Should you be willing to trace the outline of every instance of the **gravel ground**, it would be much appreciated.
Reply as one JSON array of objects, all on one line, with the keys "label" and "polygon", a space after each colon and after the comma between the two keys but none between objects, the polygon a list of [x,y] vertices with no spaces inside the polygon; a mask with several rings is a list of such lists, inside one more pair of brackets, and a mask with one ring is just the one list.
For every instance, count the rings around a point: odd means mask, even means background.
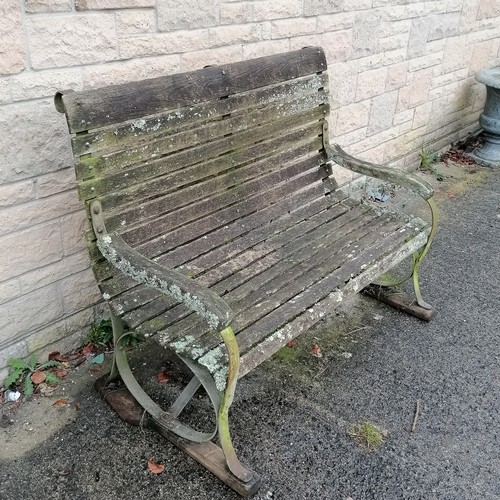
[{"label": "gravel ground", "polygon": [[[500,221],[500,171],[479,170],[480,176],[467,175],[440,194],[443,217],[436,240],[421,270],[424,299],[432,303],[437,313],[429,324],[361,296],[328,321],[242,380],[231,415],[233,432],[242,459],[262,476],[263,485],[255,499],[306,499],[351,500],[372,499],[500,499],[500,362],[500,254],[498,250]],[[75,396],[80,405],[79,410],[28,403],[15,419],[15,424],[2,430],[4,446],[24,448],[22,441],[33,441],[58,417],[65,425],[24,454],[13,453],[0,462],[0,500],[35,499],[136,499],[140,498],[197,499],[237,499],[237,495],[154,432],[122,423],[90,387],[90,373],[83,367],[73,374],[80,387]],[[370,421],[388,432],[384,443],[371,452],[347,435],[352,424]],[[146,470],[148,458],[165,465],[165,472],[154,476]],[[154,351],[147,355],[154,372],[163,363]],[[320,346],[324,357],[316,358],[308,353],[312,342]],[[421,409],[414,423],[417,400]],[[29,410],[30,428],[26,428],[26,414]]]}]

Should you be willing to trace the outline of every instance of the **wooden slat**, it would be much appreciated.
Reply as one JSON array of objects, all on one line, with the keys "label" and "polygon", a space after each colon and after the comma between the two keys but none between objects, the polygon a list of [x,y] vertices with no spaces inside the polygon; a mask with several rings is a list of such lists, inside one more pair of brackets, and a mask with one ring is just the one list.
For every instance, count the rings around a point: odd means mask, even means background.
[{"label": "wooden slat", "polygon": [[[171,230],[243,200],[242,188],[245,183],[245,191],[249,198],[251,193],[257,193],[263,187],[260,177],[274,170],[278,163],[282,168],[292,161],[304,157],[309,157],[313,154],[317,155],[321,145],[321,139],[316,139],[310,143],[282,152],[251,164],[236,168],[228,174],[227,184],[221,185],[220,181],[214,178],[189,186],[137,206],[126,207],[116,215],[106,215],[106,226],[110,231],[118,230],[129,244],[133,245],[150,240],[160,234],[165,234]],[[318,157],[318,164],[322,163],[322,157]],[[236,187],[240,189],[231,189]]]},{"label": "wooden slat", "polygon": [[[79,183],[78,188],[80,199],[87,200],[132,187],[134,194],[142,182],[168,174],[228,153],[237,161],[242,149],[262,141],[272,142],[268,139],[289,135],[293,131],[303,130],[306,137],[311,130],[317,130],[321,125],[318,121],[324,117],[324,105],[309,110],[294,116],[279,120],[275,123],[253,128],[252,132],[244,131],[169,155],[163,156],[156,160],[135,164],[123,170],[118,171],[112,170],[109,175],[93,178]],[[154,188],[150,182],[149,187]]]},{"label": "wooden slat", "polygon": [[382,274],[391,269],[405,258],[424,245],[427,237],[426,231],[420,233],[414,238],[397,246],[367,267],[362,269],[358,267],[357,274],[347,282],[319,301],[311,308],[304,309],[298,316],[287,320],[285,324],[277,331],[272,332],[258,344],[256,344],[241,357],[239,377],[242,377],[268,358],[282,347],[306,330],[310,329],[314,325],[323,317],[323,311],[334,311],[346,298],[362,289]]},{"label": "wooden slat", "polygon": [[[320,198],[309,204],[290,213],[287,213],[263,227],[250,232],[238,239],[214,250],[211,254],[197,257],[182,267],[182,271],[207,286],[211,286],[222,278],[240,270],[243,263],[241,259],[232,259],[229,266],[227,260],[231,258],[244,246],[249,247],[254,244],[251,251],[254,259],[260,258],[272,251],[275,252],[289,241],[302,236],[305,232],[314,229],[346,212],[349,208],[337,203],[334,196]],[[119,304],[125,312],[136,308],[158,297],[157,293],[145,294],[141,289],[139,298],[135,296],[136,290],[127,277],[121,274],[116,274],[105,282],[104,287],[112,298],[111,303]],[[141,312],[145,320],[151,317]],[[295,200],[300,203],[300,196]],[[240,266],[235,268],[234,263]]]},{"label": "wooden slat", "polygon": [[308,99],[314,96],[321,102],[328,103],[328,78],[326,73],[310,75],[293,80],[229,96],[228,98],[211,101],[171,110],[152,116],[145,116],[139,119],[126,121],[107,128],[76,135],[72,139],[72,147],[75,157],[91,153],[99,153],[116,151],[128,149],[131,144],[138,145],[151,142],[152,138],[156,139],[190,129],[198,128],[202,125],[218,120],[229,114],[235,114],[245,115],[252,111],[271,106],[281,106],[294,112],[294,103],[298,99]]},{"label": "wooden slat", "polygon": [[70,131],[74,133],[93,129],[161,112],[165,110],[188,106],[192,104],[219,98],[326,70],[326,59],[321,48],[308,48],[293,52],[220,66],[214,66],[191,72],[113,86],[76,93],[70,92],[62,97]]},{"label": "wooden slat", "polygon": [[[291,216],[281,218],[253,231],[234,241],[234,245],[228,244],[218,248],[209,254],[196,258],[181,268],[184,272],[206,286],[212,286],[224,277],[239,271],[250,263],[240,259],[232,259],[226,262],[224,258],[218,259],[221,254],[229,258],[238,252],[244,245],[254,260],[272,252],[280,255],[291,241],[305,245],[309,242],[312,236],[323,228],[327,232],[333,228],[329,222],[337,219],[349,209],[339,203],[327,210],[322,210],[314,215],[320,208],[325,206],[321,199],[318,202],[310,205],[302,211]],[[126,318],[134,327],[171,307],[171,302],[156,298],[157,305],[151,304],[146,308],[136,311],[133,315]],[[203,263],[211,272],[199,276]],[[134,296],[134,289],[124,294],[130,304],[129,296]],[[175,321],[176,312],[169,314],[169,321]],[[119,296],[115,301],[123,305],[123,296]],[[221,287],[215,287],[218,293],[222,292]],[[112,280],[115,285],[119,277]],[[227,288],[227,283],[223,283],[222,287]],[[180,314],[185,314],[184,309]],[[245,275],[241,273],[240,278]],[[280,247],[284,248],[280,252]]]},{"label": "wooden slat", "polygon": [[[249,286],[245,283],[242,287],[235,288],[224,296],[236,313],[232,326],[236,333],[240,332],[263,316],[290,300],[298,301],[297,296],[303,293],[310,286],[333,270],[342,263],[342,259],[351,251],[354,255],[355,250],[346,249],[355,242],[366,240],[383,233],[383,226],[397,227],[400,223],[391,221],[384,217],[374,217],[373,213],[366,216],[361,216],[351,221],[342,228],[340,234],[331,232],[321,246],[315,239],[309,259],[303,252],[298,252],[296,257],[293,246],[290,255],[282,257],[286,264],[278,263],[259,275]],[[208,333],[201,341],[206,351],[221,343],[217,332],[209,333],[206,325],[191,314],[187,321],[182,321],[171,328],[173,336],[177,336],[182,332],[197,338],[203,332]],[[255,290],[259,290],[259,294],[251,293]]]}]

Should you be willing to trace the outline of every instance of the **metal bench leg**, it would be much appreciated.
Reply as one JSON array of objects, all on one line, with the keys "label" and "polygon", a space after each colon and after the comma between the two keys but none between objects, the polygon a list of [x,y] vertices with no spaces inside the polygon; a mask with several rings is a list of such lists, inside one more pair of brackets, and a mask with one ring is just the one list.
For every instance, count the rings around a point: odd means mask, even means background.
[{"label": "metal bench leg", "polygon": [[[125,350],[120,344],[127,333],[124,333],[122,321],[119,317],[112,315],[112,321],[115,344],[115,355],[113,369],[118,375],[111,373],[108,379],[120,377],[128,391],[123,396],[129,406],[139,404],[147,414],[147,418],[140,418],[142,425],[148,426],[157,431],[219,478],[242,496],[252,495],[260,487],[260,478],[242,466],[236,456],[229,437],[228,418],[228,410],[233,398],[237,372],[234,377],[234,363],[229,371],[235,381],[228,385],[222,397],[210,373],[205,368],[186,358],[180,357],[193,372],[195,376],[187,385],[168,411],[164,411],[149,397],[136,380],[129,366]],[[204,387],[216,412],[216,429],[210,433],[204,433],[195,430],[176,419],[201,384]],[[210,441],[216,434],[218,429],[217,424],[223,426],[219,433],[222,450]],[[133,419],[128,419],[129,423],[138,423]],[[230,338],[228,343],[232,346]]]},{"label": "metal bench leg", "polygon": [[[432,306],[423,300],[421,295],[419,283],[419,271],[420,265],[428,250],[433,240],[437,227],[438,218],[437,207],[433,199],[426,200],[430,207],[432,220],[431,225],[431,230],[425,245],[420,251],[416,251],[413,255],[413,265],[410,274],[398,280],[391,281],[383,280],[376,280],[362,291],[369,296],[426,321],[430,321],[432,314]],[[390,287],[395,287],[400,285],[412,278],[416,301],[409,300],[400,293],[391,291]]]},{"label": "metal bench leg", "polygon": [[415,294],[418,305],[425,309],[432,309],[432,306],[423,300],[421,296],[418,275],[421,262],[425,256],[432,242],[437,229],[438,217],[438,212],[436,204],[432,198],[427,199],[431,212],[432,220],[430,233],[426,243],[422,250],[415,255],[412,275]]},{"label": "metal bench leg", "polygon": [[228,412],[233,400],[238,376],[240,359],[238,347],[234,333],[231,327],[226,327],[221,333],[228,355],[229,363],[229,367],[226,387],[222,398],[222,402],[219,408],[218,415],[219,438],[229,469],[236,477],[245,482],[249,482],[254,478],[254,474],[243,466],[238,459],[232,443],[229,429]]}]

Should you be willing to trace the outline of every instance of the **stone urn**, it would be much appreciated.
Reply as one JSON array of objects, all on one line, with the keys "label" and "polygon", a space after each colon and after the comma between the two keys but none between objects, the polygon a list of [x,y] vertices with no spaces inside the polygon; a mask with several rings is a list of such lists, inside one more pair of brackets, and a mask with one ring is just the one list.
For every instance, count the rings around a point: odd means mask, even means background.
[{"label": "stone urn", "polygon": [[485,143],[480,147],[475,149],[470,155],[478,164],[494,168],[500,166],[500,67],[480,71],[475,77],[478,82],[483,83],[486,87],[487,93],[485,107],[483,112],[480,116],[479,123],[484,131]]}]

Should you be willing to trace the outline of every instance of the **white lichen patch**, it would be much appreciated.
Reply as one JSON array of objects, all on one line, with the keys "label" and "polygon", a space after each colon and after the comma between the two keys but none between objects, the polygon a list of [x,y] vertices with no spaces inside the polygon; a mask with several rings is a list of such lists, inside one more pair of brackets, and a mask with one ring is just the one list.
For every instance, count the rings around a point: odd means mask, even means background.
[{"label": "white lichen patch", "polygon": [[104,300],[108,300],[112,297],[109,296],[111,295],[107,293],[103,293],[102,296]]},{"label": "white lichen patch", "polygon": [[222,391],[226,388],[227,372],[227,356],[225,351],[219,346],[206,353],[206,354],[197,360],[199,364],[206,367],[213,376],[218,390]]}]

